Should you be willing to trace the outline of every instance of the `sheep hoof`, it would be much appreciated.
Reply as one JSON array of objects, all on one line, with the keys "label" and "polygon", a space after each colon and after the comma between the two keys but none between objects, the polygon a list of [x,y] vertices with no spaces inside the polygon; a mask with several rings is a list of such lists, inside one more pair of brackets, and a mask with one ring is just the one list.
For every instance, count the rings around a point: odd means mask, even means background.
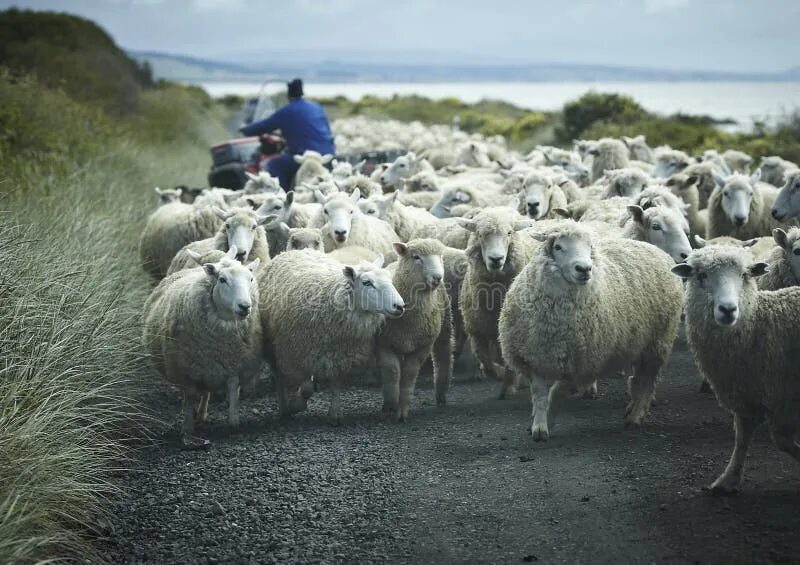
[{"label": "sheep hoof", "polygon": [[731,496],[739,493],[739,488],[738,484],[726,484],[731,481],[726,481],[722,476],[708,487],[704,488],[707,493],[714,496]]},{"label": "sheep hoof", "polygon": [[543,441],[547,441],[549,438],[549,432],[546,424],[533,424],[531,428],[531,434],[534,441],[538,442]]},{"label": "sheep hoof", "polygon": [[711,393],[712,391],[709,381],[703,380],[699,389],[700,394],[701,393]]},{"label": "sheep hoof", "polygon": [[446,397],[442,396],[442,397],[437,396],[436,400],[436,404],[438,407],[442,407],[446,406],[447,402]]},{"label": "sheep hoof", "polygon": [[626,418],[624,424],[624,428],[630,430],[637,430],[641,429],[642,425],[641,420],[637,420],[630,418]]},{"label": "sheep hoof", "polygon": [[187,450],[205,450],[211,448],[211,441],[200,437],[189,434],[184,434],[181,440],[183,448]]}]

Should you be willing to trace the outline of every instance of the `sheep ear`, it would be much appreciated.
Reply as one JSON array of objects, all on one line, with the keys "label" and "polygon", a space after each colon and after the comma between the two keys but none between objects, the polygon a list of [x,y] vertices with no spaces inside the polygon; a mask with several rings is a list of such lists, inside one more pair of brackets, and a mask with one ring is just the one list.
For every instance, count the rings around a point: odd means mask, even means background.
[{"label": "sheep ear", "polygon": [[758,242],[758,238],[754,238],[749,240],[748,240],[741,243],[741,247],[743,248],[747,248],[755,246]]},{"label": "sheep ear", "polygon": [[621,136],[621,141],[627,146],[625,147],[630,147],[630,144],[635,140],[631,138],[626,136]]},{"label": "sheep ear", "polygon": [[713,170],[712,175],[712,176],[716,185],[720,187],[720,188],[725,186],[726,182],[726,181],[725,177],[721,175],[717,172]]},{"label": "sheep ear", "polygon": [[566,209],[564,208],[559,207],[551,209],[553,210],[551,211],[558,216],[569,219],[571,216],[570,212]]},{"label": "sheep ear", "polygon": [[683,279],[688,279],[694,276],[694,268],[689,265],[685,263],[681,263],[676,265],[671,269],[672,273],[679,277]]},{"label": "sheep ear", "polygon": [[230,259],[234,259],[236,256],[238,252],[237,246],[235,245],[231,245],[229,249],[226,253],[226,257]]},{"label": "sheep ear", "polygon": [[304,157],[300,155],[294,155],[293,158],[296,163],[301,164],[303,163],[304,159]]},{"label": "sheep ear", "polygon": [[291,205],[293,203],[295,194],[293,190],[291,190],[286,193],[285,202],[285,206],[287,207]]},{"label": "sheep ear", "polygon": [[464,202],[465,203],[470,201],[470,198],[468,194],[463,191],[458,190],[455,194],[455,200],[460,202]]},{"label": "sheep ear", "polygon": [[781,248],[785,248],[787,240],[787,235],[785,231],[781,228],[777,228],[772,231],[774,242]]},{"label": "sheep ear", "polygon": [[760,181],[762,174],[761,170],[759,167],[750,177],[750,181],[752,185],[754,185]]},{"label": "sheep ear", "polygon": [[259,225],[263,225],[273,221],[277,219],[278,217],[277,215],[273,214],[269,215],[265,215],[267,216],[261,215],[257,216],[257,224]]},{"label": "sheep ear", "polygon": [[548,235],[544,233],[538,232],[530,232],[530,236],[535,240],[540,242],[544,242],[548,239]]},{"label": "sheep ear", "polygon": [[643,224],[643,212],[644,212],[643,208],[637,205],[628,205],[627,209],[634,221],[639,224]]},{"label": "sheep ear", "polygon": [[460,218],[456,218],[456,223],[461,227],[471,232],[475,232],[477,227],[476,221],[469,219],[462,218],[458,217]]},{"label": "sheep ear", "polygon": [[363,159],[353,166],[353,171],[359,173],[360,173],[362,168],[366,163],[366,159]]},{"label": "sheep ear", "polygon": [[216,277],[218,275],[219,271],[216,265],[212,263],[207,263],[202,266],[208,275]]},{"label": "sheep ear", "polygon": [[748,266],[747,269],[748,274],[752,277],[755,278],[759,277],[769,272],[769,265],[764,262],[757,262]]},{"label": "sheep ear", "polygon": [[702,248],[706,247],[707,243],[707,241],[699,235],[695,234],[693,239],[697,248]]},{"label": "sheep ear", "polygon": [[383,267],[385,260],[384,255],[379,253],[373,262],[374,266],[379,269]]},{"label": "sheep ear", "polygon": [[257,268],[259,267],[261,260],[260,258],[256,258],[256,259],[246,266],[251,272],[256,272]]},{"label": "sheep ear", "polygon": [[225,211],[218,207],[214,206],[212,209],[214,213],[220,220],[224,221],[228,219],[232,213],[228,212]]},{"label": "sheep ear", "polygon": [[194,261],[199,264],[200,260],[202,259],[202,255],[194,250],[188,249],[187,248],[186,253],[193,261]]},{"label": "sheep ear", "polygon": [[165,192],[159,187],[155,187],[155,191],[159,196],[163,194]]},{"label": "sheep ear", "polygon": [[397,254],[399,256],[405,256],[408,250],[408,248],[406,244],[401,242],[394,242],[392,245],[394,250]]},{"label": "sheep ear", "polygon": [[344,266],[342,271],[345,277],[351,280],[355,280],[355,279],[357,275],[355,269],[351,266]]},{"label": "sheep ear", "polygon": [[323,164],[327,164],[331,162],[333,160],[334,156],[335,155],[329,154],[325,154],[327,155],[322,156],[322,162]]},{"label": "sheep ear", "polygon": [[179,198],[183,195],[183,188],[177,187],[175,190],[176,193]]},{"label": "sheep ear", "polygon": [[599,150],[595,147],[590,147],[586,152],[588,155],[597,156],[599,155]]},{"label": "sheep ear", "polygon": [[258,181],[259,179],[259,177],[258,176],[253,174],[248,171],[245,171],[245,173],[249,180]]},{"label": "sheep ear", "polygon": [[315,199],[318,203],[323,204],[325,203],[325,196],[319,189],[315,189],[314,192]]},{"label": "sheep ear", "polygon": [[355,204],[359,201],[361,197],[361,193],[359,188],[357,187],[352,193],[350,198],[352,203]]},{"label": "sheep ear", "polygon": [[520,220],[516,221],[513,227],[513,231],[520,231],[534,226],[535,222],[533,220],[529,220]]},{"label": "sheep ear", "polygon": [[250,198],[246,198],[245,200],[248,205],[252,208],[256,209],[258,207],[256,202],[254,199]]},{"label": "sheep ear", "polygon": [[697,175],[691,175],[686,178],[681,187],[685,189],[690,187],[698,183],[700,179],[701,178]]}]

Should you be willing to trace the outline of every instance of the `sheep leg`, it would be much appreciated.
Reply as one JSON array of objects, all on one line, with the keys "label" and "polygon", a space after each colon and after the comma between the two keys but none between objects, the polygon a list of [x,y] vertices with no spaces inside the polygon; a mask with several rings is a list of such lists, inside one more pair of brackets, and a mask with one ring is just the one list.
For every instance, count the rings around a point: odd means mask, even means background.
[{"label": "sheep leg", "polygon": [[292,414],[289,403],[288,389],[285,380],[277,371],[273,371],[273,379],[278,405],[279,413],[281,418],[289,418]]},{"label": "sheep leg", "polygon": [[240,423],[239,409],[240,389],[238,376],[233,376],[228,377],[227,382],[228,406],[228,422],[230,426],[238,427]]},{"label": "sheep leg", "polygon": [[735,412],[734,416],[735,446],[729,462],[723,474],[713,482],[709,489],[712,494],[731,494],[737,492],[741,483],[745,459],[750,442],[756,429],[761,422],[761,418],[757,418],[750,416],[744,416]]},{"label": "sheep leg", "polygon": [[711,393],[712,391],[710,384],[705,378],[703,378],[699,390],[700,393]]},{"label": "sheep leg", "polygon": [[494,363],[495,356],[490,341],[482,337],[475,336],[471,336],[471,341],[473,350],[481,365],[482,373],[485,378],[490,378],[494,380],[499,380],[498,376],[495,370]]},{"label": "sheep leg", "polygon": [[405,421],[408,417],[411,400],[414,390],[416,381],[422,364],[429,355],[428,350],[418,350],[418,351],[406,356],[402,363],[401,368],[399,395],[399,409],[397,413],[398,421]]},{"label": "sheep leg", "polygon": [[202,422],[206,422],[208,418],[208,406],[211,396],[210,392],[207,392],[201,396],[200,401],[197,406],[195,414],[195,418]]},{"label": "sheep leg", "polygon": [[330,390],[331,394],[331,398],[329,410],[329,417],[331,425],[338,426],[342,424],[341,398],[340,394],[341,388],[341,384],[336,377],[331,380]]},{"label": "sheep leg", "polygon": [[184,436],[192,436],[194,433],[194,424],[195,416],[194,411],[197,404],[197,392],[192,389],[185,389],[183,396],[183,419],[182,432]]},{"label": "sheep leg", "polygon": [[399,412],[400,378],[401,373],[399,357],[391,351],[380,347],[377,352],[377,360],[380,371],[383,389],[383,401],[382,414],[389,416],[394,416]]},{"label": "sheep leg", "polygon": [[795,429],[791,426],[783,426],[779,425],[775,426],[771,425],[771,435],[777,447],[782,451],[786,452],[796,460],[800,462],[800,447],[795,441]]},{"label": "sheep leg", "polygon": [[538,375],[528,374],[527,376],[530,383],[530,391],[532,406],[532,420],[531,433],[534,441],[547,441],[549,437],[548,421],[549,403],[550,405],[548,387],[546,381]]},{"label": "sheep leg", "polygon": [[437,406],[444,406],[446,403],[446,397],[453,371],[453,365],[454,361],[453,352],[453,328],[450,308],[446,308],[443,314],[443,321],[440,333],[435,342],[433,348],[432,362],[433,366],[433,376]]},{"label": "sheep leg", "polygon": [[630,400],[626,408],[625,417],[625,428],[636,428],[641,427],[642,421],[648,413],[652,400],[655,394],[655,388],[657,380],[657,371],[648,370],[646,365],[640,370],[644,364],[640,364],[635,368],[634,375],[629,378],[628,385]]}]

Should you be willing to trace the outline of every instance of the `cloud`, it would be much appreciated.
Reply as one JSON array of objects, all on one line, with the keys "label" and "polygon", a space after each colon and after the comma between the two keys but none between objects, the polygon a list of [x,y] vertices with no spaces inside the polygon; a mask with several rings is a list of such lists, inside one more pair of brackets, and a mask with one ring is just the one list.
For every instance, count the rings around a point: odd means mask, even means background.
[{"label": "cloud", "polygon": [[645,0],[645,10],[649,13],[658,13],[663,11],[670,10],[687,6],[689,4],[689,0]]}]

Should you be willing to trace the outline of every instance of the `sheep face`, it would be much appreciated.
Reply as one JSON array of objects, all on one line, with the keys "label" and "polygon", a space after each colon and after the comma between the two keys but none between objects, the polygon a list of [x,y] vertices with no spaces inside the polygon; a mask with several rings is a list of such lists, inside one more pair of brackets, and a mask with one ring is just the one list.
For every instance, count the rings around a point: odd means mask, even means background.
[{"label": "sheep face", "polygon": [[800,171],[791,171],[786,174],[786,181],[784,185],[781,189],[775,201],[771,210],[772,216],[779,221],[785,222],[800,216]]},{"label": "sheep face", "polygon": [[280,194],[274,194],[276,195],[271,195],[265,198],[262,203],[258,208],[257,212],[262,215],[266,215],[273,214],[278,215],[282,220],[287,196]]},{"label": "sheep face", "polygon": [[227,320],[239,320],[247,318],[251,312],[258,299],[257,292],[257,286],[254,280],[254,274],[261,260],[257,259],[246,266],[237,261],[232,261],[228,259],[215,263],[207,263],[203,265],[205,272],[214,279],[212,298],[217,312],[220,317]]},{"label": "sheep face", "polygon": [[281,188],[278,179],[271,176],[267,171],[263,171],[256,175],[246,172],[248,179],[243,190],[243,194],[253,194],[266,192],[269,193],[277,193],[281,192]]},{"label": "sheep face", "polygon": [[417,157],[412,151],[404,155],[400,156],[391,164],[386,168],[379,178],[381,184],[386,187],[398,187],[406,179],[417,173]]},{"label": "sheep face", "polygon": [[639,135],[633,138],[622,135],[621,139],[628,149],[631,159],[647,162],[653,162],[653,153],[651,148],[647,145],[645,135]]},{"label": "sheep face", "polygon": [[353,194],[349,196],[343,193],[335,193],[325,198],[318,190],[316,195],[318,200],[324,202],[323,207],[323,214],[325,221],[324,229],[327,229],[331,238],[339,243],[343,243],[347,241],[350,233],[354,214],[361,213],[357,205],[360,198],[360,190],[356,189]]},{"label": "sheep face", "polygon": [[473,219],[458,219],[459,225],[475,234],[475,241],[480,247],[481,258],[488,272],[500,272],[505,267],[511,240],[515,232],[529,227],[533,224],[528,220],[517,220],[510,218],[512,213],[505,209],[488,209],[483,211]]},{"label": "sheep face", "polygon": [[446,218],[451,216],[450,212],[453,207],[464,204],[469,204],[472,200],[472,196],[468,191],[458,188],[451,188],[444,191],[439,199],[430,210],[431,214],[439,218]]},{"label": "sheep face", "polygon": [[555,232],[548,235],[538,234],[532,234],[534,238],[544,242],[542,251],[546,256],[545,271],[549,272],[550,276],[559,275],[558,280],[570,285],[584,286],[589,284],[593,278],[592,271],[595,260],[593,245],[593,237],[589,230],[573,229]]},{"label": "sheep face", "polygon": [[573,145],[575,150],[578,154],[583,162],[592,154],[591,151],[595,148],[596,142],[591,140],[573,140]]},{"label": "sheep face", "polygon": [[790,169],[797,169],[794,164],[777,156],[766,156],[761,159],[760,168],[762,171],[762,180],[775,186],[782,186],[785,180],[784,173]]},{"label": "sheep face", "polygon": [[674,174],[680,172],[691,164],[691,162],[687,155],[681,151],[670,150],[659,153],[656,159],[655,167],[652,175],[658,178],[667,178]]},{"label": "sheep face", "polygon": [[405,192],[437,192],[438,188],[435,177],[432,174],[424,172],[420,172],[405,180],[404,187]]},{"label": "sheep face", "polygon": [[796,280],[800,280],[800,228],[792,228],[788,233],[781,229],[777,229],[773,230],[773,237],[776,244],[782,249],[791,268],[792,273]]},{"label": "sheep face", "polygon": [[444,247],[438,240],[432,239],[411,240],[408,244],[400,242],[393,243],[393,247],[399,258],[400,263],[399,268],[411,274],[415,282],[429,289],[437,288],[442,282],[444,278],[444,268],[443,257]]},{"label": "sheep face", "polygon": [[181,197],[184,191],[180,188],[172,189],[160,189],[159,187],[155,187],[155,191],[157,196],[157,205],[158,207],[175,202],[181,201]]},{"label": "sheep face", "polygon": [[474,141],[471,141],[464,145],[457,158],[455,164],[460,165],[462,164],[471,167],[484,167],[489,165],[490,163],[486,147]]},{"label": "sheep face", "polygon": [[254,211],[247,209],[240,208],[229,211],[224,211],[215,207],[214,212],[223,222],[222,229],[226,235],[228,245],[228,249],[236,247],[238,251],[236,258],[241,261],[247,257],[252,249],[256,233],[257,228],[265,223],[274,219],[274,216],[267,216],[261,215]]},{"label": "sheep face", "polygon": [[332,175],[335,179],[340,180],[344,180],[353,174],[353,167],[351,163],[347,162],[335,162],[332,171]]},{"label": "sheep face", "polygon": [[542,151],[548,165],[555,167],[559,167],[577,184],[581,186],[588,184],[590,180],[590,172],[588,168],[583,165],[582,158],[578,153],[562,150],[557,148],[553,148],[548,151]]},{"label": "sheep face", "polygon": [[627,208],[634,222],[638,223],[641,227],[645,241],[657,247],[671,256],[676,263],[683,262],[688,256],[691,251],[691,246],[684,230],[684,217],[674,209],[662,206],[657,206],[644,210],[638,206],[632,205]]},{"label": "sheep face", "polygon": [[343,271],[344,276],[348,279],[352,292],[352,306],[363,311],[380,313],[392,318],[399,318],[405,310],[405,303],[392,282],[391,274],[383,268],[383,256],[379,255],[373,263],[363,263],[358,266],[344,266]]},{"label": "sheep face", "polygon": [[287,251],[307,249],[316,250],[323,250],[323,244],[322,233],[319,229],[313,228],[289,228],[289,235],[287,239]]},{"label": "sheep face", "polygon": [[536,220],[540,219],[549,213],[550,203],[550,198],[552,193],[553,187],[551,179],[537,174],[532,174],[527,177],[523,185],[523,190],[520,194],[520,198],[521,202],[524,206],[524,212],[530,218]]},{"label": "sheep face", "polygon": [[380,213],[379,209],[378,204],[375,200],[369,199],[362,199],[357,204],[359,208],[364,215],[372,216],[378,218],[380,217]]},{"label": "sheep face", "polygon": [[631,168],[616,169],[605,172],[609,180],[609,186],[607,192],[607,196],[618,196],[634,198],[647,187],[649,179],[647,175],[639,169]]},{"label": "sheep face", "polygon": [[746,317],[757,295],[756,278],[766,273],[769,265],[761,262],[753,263],[750,253],[740,248],[724,246],[709,246],[692,251],[686,263],[677,265],[672,269],[673,273],[687,281],[686,293],[692,298],[704,301],[716,323],[722,326],[734,326],[742,317]]},{"label": "sheep face", "polygon": [[749,218],[751,205],[753,198],[755,184],[760,178],[760,170],[757,170],[755,174],[749,178],[739,174],[735,174],[725,178],[715,173],[714,176],[715,181],[722,193],[721,202],[721,206],[723,210],[730,222],[738,226],[742,226],[746,224]]}]

